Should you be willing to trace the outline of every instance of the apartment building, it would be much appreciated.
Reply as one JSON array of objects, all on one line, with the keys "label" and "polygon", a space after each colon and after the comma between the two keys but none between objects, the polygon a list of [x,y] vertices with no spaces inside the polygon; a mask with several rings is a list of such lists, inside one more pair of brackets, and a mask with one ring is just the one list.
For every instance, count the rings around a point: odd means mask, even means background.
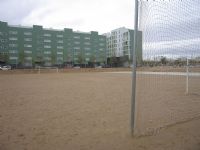
[{"label": "apartment building", "polygon": [[[104,34],[107,38],[107,58],[112,58],[114,57],[119,58],[123,58],[124,63],[128,62],[132,60],[133,45],[134,39],[134,30],[128,29],[124,27],[123,27],[113,30],[109,33]],[[142,32],[140,31],[138,31],[138,35],[136,53],[137,63],[141,63],[142,61]]]},{"label": "apartment building", "polygon": [[45,66],[61,65],[66,64],[88,64],[94,62],[100,64],[106,64],[106,35],[99,35],[98,32],[92,31],[87,33],[85,32],[78,32],[71,29],[66,28],[62,30],[48,29],[42,27],[38,25],[33,25],[33,27],[15,26],[8,25],[8,22],[0,22],[0,54],[8,54],[8,62],[12,65],[34,66],[36,64],[41,63]]}]

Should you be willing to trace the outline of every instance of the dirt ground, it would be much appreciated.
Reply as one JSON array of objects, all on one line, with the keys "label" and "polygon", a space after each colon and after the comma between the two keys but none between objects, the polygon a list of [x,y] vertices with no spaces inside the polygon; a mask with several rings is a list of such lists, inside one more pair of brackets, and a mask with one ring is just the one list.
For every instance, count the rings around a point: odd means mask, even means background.
[{"label": "dirt ground", "polygon": [[[137,82],[138,89],[137,95],[140,100],[137,104],[138,106],[138,120],[137,128],[138,132],[147,132],[150,136],[144,136],[135,138],[131,137],[130,130],[130,114],[131,74],[107,73],[47,73],[45,74],[0,74],[0,150],[86,150],[90,149],[101,150],[188,150],[200,150],[200,87],[199,85],[200,81],[199,77],[191,80],[190,90],[192,89],[189,94],[184,94],[184,78],[178,77],[154,77],[150,76],[144,77],[142,75],[138,77]],[[178,119],[183,122],[176,123]]]},{"label": "dirt ground", "polygon": [[181,121],[182,122],[186,121],[189,119],[196,118],[200,117],[200,77],[189,77],[189,85],[188,89],[189,91],[187,95],[186,90],[186,77],[182,76],[156,75],[140,75],[137,79],[137,108],[137,129],[139,134],[148,135],[156,134],[161,128]]}]

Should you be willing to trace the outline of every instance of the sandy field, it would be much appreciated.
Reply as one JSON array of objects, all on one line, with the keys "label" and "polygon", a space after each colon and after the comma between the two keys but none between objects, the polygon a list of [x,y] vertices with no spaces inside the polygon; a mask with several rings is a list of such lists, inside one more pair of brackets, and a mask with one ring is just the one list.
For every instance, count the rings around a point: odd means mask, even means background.
[{"label": "sandy field", "polygon": [[96,150],[186,150],[200,150],[200,77],[190,78],[190,86],[189,94],[185,94],[185,77],[166,76],[162,77],[149,75],[140,75],[137,79],[137,104],[138,108],[136,130],[140,134],[144,134],[145,136],[131,138],[130,129],[131,74],[89,72],[91,73],[66,73],[24,74],[4,73],[0,74],[0,150]]},{"label": "sandy field", "polygon": [[188,86],[189,94],[186,93],[186,77],[182,76],[156,75],[140,75],[137,79],[137,94],[136,98],[137,102],[137,130],[138,134],[148,135],[157,134],[161,128],[172,124],[176,124],[178,122],[183,122],[193,118],[197,118],[200,117],[200,77],[189,77],[189,88]]}]

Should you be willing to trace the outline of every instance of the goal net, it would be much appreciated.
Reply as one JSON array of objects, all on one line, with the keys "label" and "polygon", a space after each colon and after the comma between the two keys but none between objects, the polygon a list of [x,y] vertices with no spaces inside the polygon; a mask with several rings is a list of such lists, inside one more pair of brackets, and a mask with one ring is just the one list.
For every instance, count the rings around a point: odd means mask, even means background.
[{"label": "goal net", "polygon": [[143,62],[142,67],[136,68],[140,71],[137,71],[136,99],[137,103],[136,134],[142,135],[158,133],[161,128],[178,123],[190,120],[195,118],[200,117],[200,40],[200,5],[199,0],[141,0],[139,3],[139,28],[142,32],[143,38]]}]

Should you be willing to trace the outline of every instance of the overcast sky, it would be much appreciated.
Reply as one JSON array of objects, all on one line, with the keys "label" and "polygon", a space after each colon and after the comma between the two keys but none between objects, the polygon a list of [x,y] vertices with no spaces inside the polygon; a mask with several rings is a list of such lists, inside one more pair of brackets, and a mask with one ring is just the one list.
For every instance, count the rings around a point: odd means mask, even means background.
[{"label": "overcast sky", "polygon": [[[42,25],[46,28],[52,28],[56,29],[71,28],[75,31],[77,30],[86,32],[93,31],[97,31],[101,34],[109,32],[114,29],[121,27],[134,28],[134,0],[0,0],[0,20],[8,22],[8,24],[15,25],[32,26],[33,24]],[[142,0],[142,4],[140,8],[140,28],[143,32],[143,51],[144,57],[153,56],[184,56],[200,56],[200,0],[155,0],[157,1],[150,0],[147,2],[146,0]]]},{"label": "overcast sky", "polygon": [[183,57],[188,57],[188,58],[200,56],[200,0],[167,0],[163,1],[159,0],[154,1],[152,0],[147,1],[143,1],[140,10],[140,28],[143,32],[143,56],[150,59],[157,56],[164,56],[172,58]]},{"label": "overcast sky", "polygon": [[56,29],[71,28],[75,30],[83,31],[87,32],[92,31],[99,31],[99,33],[105,33],[116,28],[124,26],[129,28],[133,28],[134,22],[134,0],[0,0],[0,20],[5,21],[13,25],[17,25],[21,24],[22,25],[31,26],[34,24],[42,25],[45,27],[49,28],[51,27]]}]

